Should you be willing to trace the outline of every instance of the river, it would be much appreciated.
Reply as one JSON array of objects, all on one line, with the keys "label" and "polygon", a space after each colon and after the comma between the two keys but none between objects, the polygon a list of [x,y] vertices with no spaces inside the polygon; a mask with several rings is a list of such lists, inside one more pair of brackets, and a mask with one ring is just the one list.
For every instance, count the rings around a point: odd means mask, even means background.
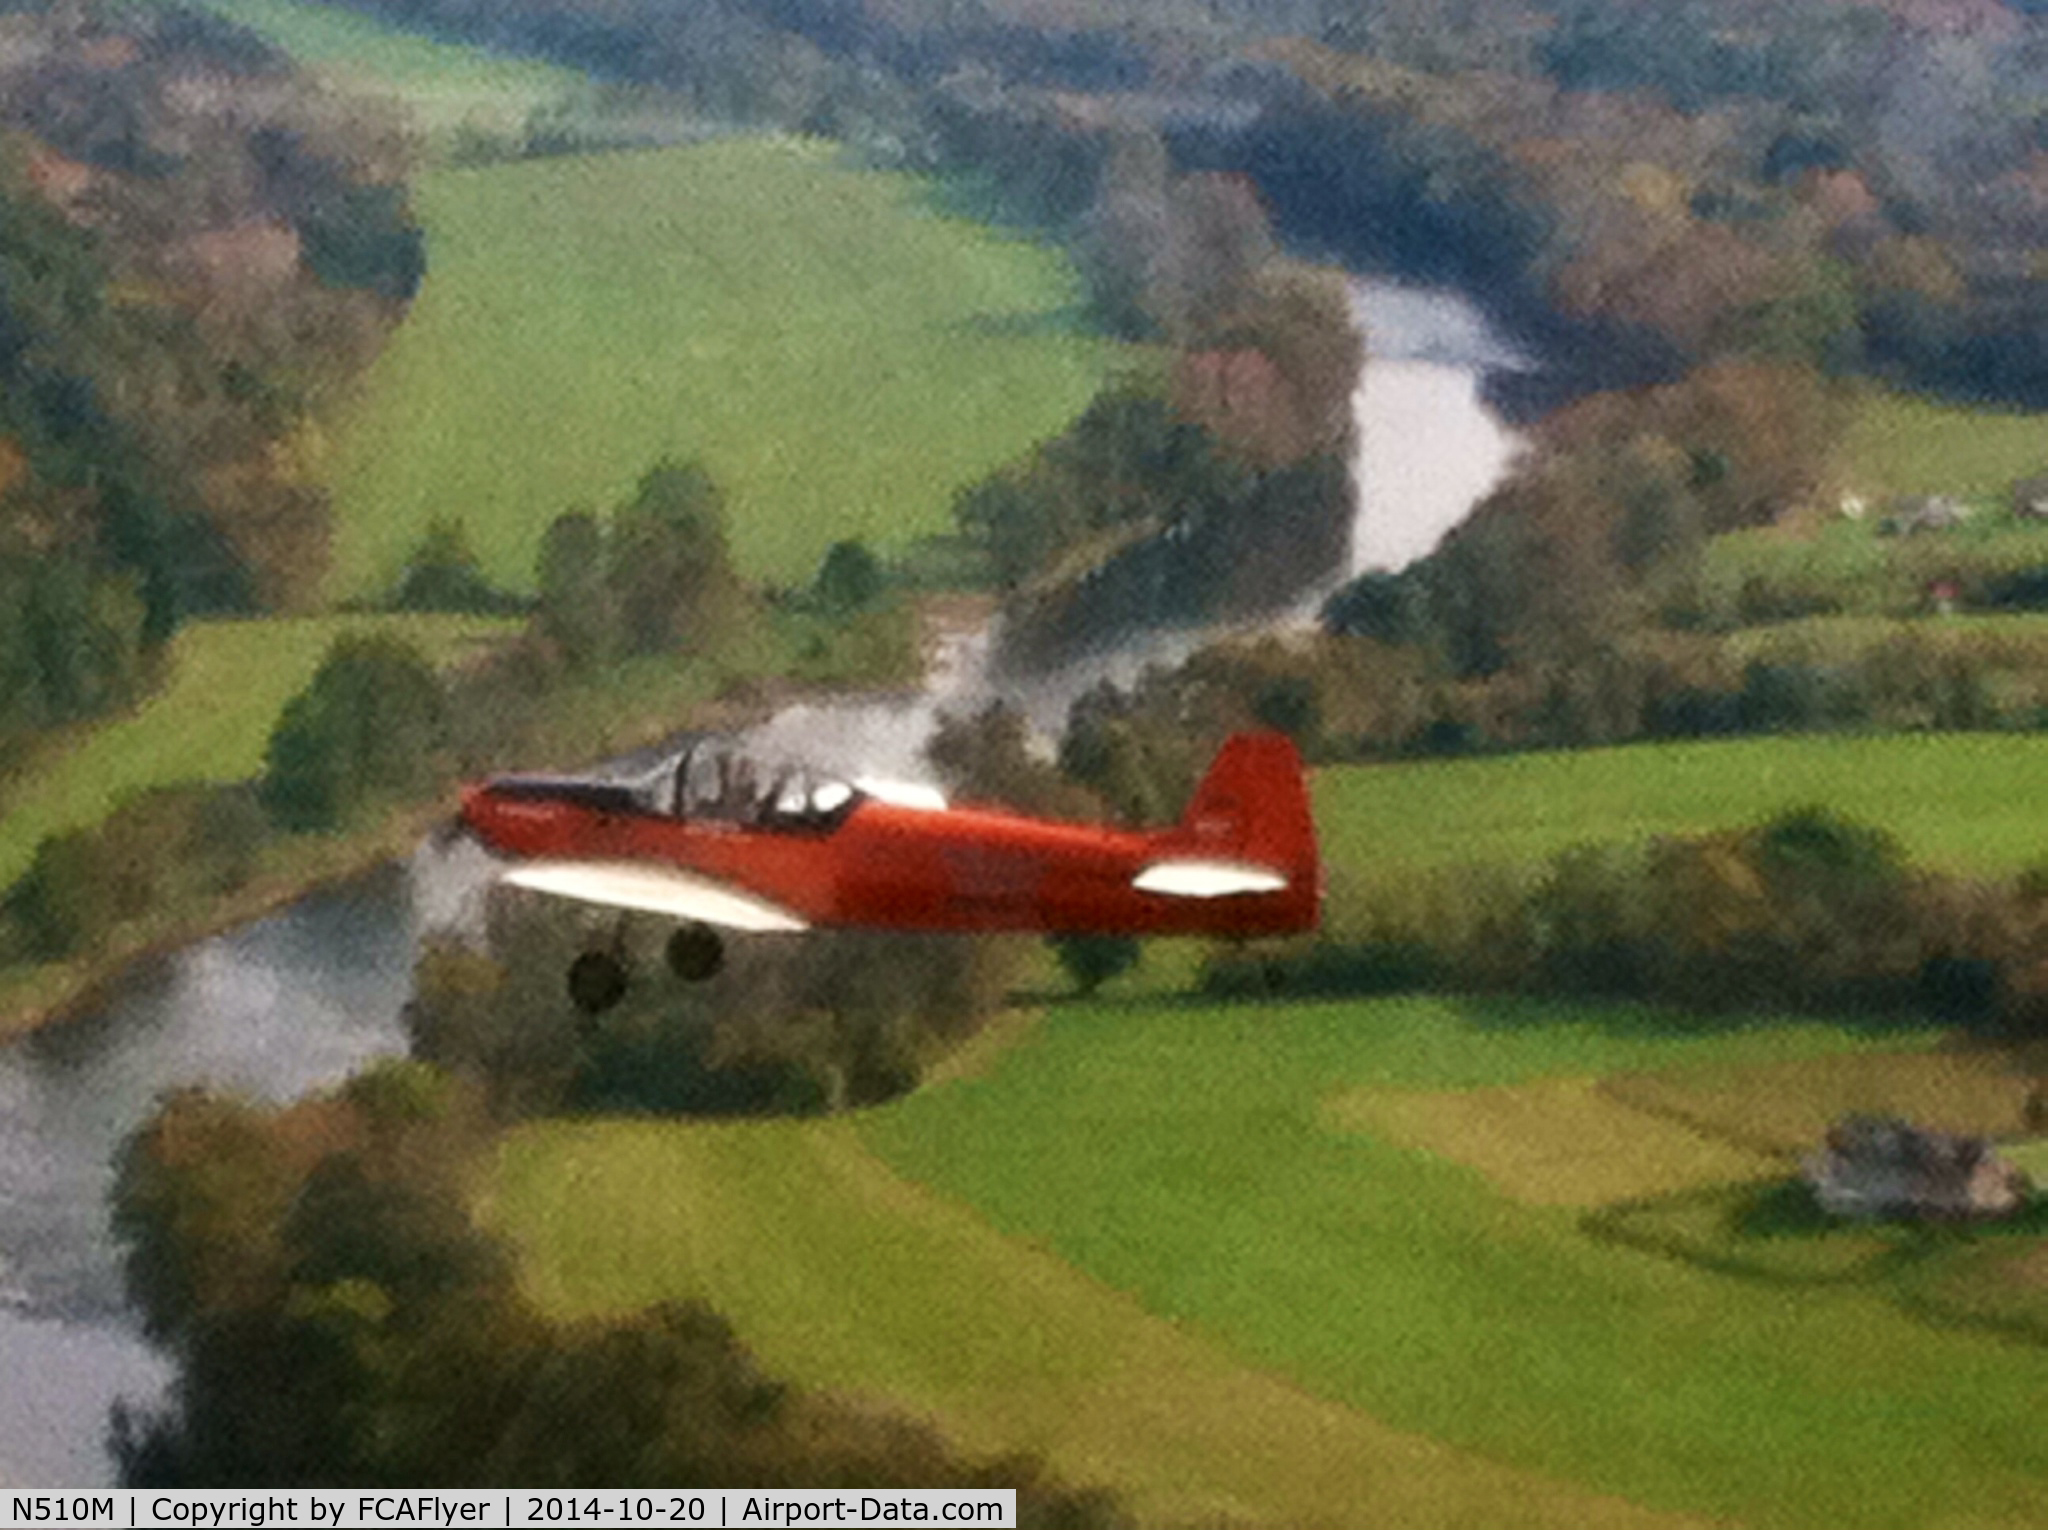
[{"label": "river", "polygon": [[[165,1091],[200,1083],[275,1102],[340,1081],[370,1059],[404,1050],[401,1014],[421,931],[452,921],[477,883],[477,866],[424,850],[411,863],[302,900],[277,915],[138,967],[99,1011],[0,1050],[0,1485],[49,1487],[105,1485],[114,1475],[105,1435],[114,1400],[158,1397],[170,1372],[126,1311],[106,1204],[119,1145]],[[1482,402],[1485,377],[1524,365],[1462,298],[1360,279],[1353,294],[1372,357],[1357,394],[1359,511],[1350,570],[1399,566],[1427,552],[1504,470],[1515,440]],[[971,705],[988,691],[984,640],[966,634],[945,654],[925,692],[881,701],[789,708],[758,731],[757,741],[841,770],[917,776],[922,742],[941,707]],[[1041,730],[1055,729],[1072,698],[1103,677],[1127,682],[1147,663],[1172,662],[1205,636],[1179,633],[1004,695],[1022,700]]]}]

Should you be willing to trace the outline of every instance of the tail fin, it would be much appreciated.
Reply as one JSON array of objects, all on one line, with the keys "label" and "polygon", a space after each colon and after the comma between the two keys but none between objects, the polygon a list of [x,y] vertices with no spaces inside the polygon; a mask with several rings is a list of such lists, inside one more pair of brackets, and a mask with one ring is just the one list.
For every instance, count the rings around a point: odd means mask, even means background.
[{"label": "tail fin", "polygon": [[1315,831],[1301,759],[1291,739],[1277,732],[1238,733],[1227,740],[1199,784],[1178,828],[1171,832],[1176,853],[1247,863],[1278,870],[1295,886],[1317,887],[1319,873]]}]

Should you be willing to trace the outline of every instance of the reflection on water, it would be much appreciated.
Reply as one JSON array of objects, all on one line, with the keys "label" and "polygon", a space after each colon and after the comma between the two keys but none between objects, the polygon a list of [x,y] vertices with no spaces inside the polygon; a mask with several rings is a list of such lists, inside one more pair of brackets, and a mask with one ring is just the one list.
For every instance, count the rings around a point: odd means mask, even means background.
[{"label": "reflection on water", "polygon": [[[199,1082],[272,1101],[338,1082],[370,1059],[404,1049],[400,1019],[419,930],[461,922],[486,869],[481,856],[458,848],[304,900],[277,916],[142,967],[95,1015],[0,1049],[0,1484],[56,1487],[108,1482],[112,1469],[103,1446],[107,1415],[115,1398],[147,1398],[162,1387],[167,1371],[124,1313],[106,1203],[118,1146],[164,1091]],[[1355,402],[1360,427],[1358,567],[1396,566],[1422,554],[1493,484],[1515,443],[1479,400],[1483,373],[1520,364],[1469,305],[1455,297],[1362,281],[1354,293],[1373,357]],[[755,743],[843,772],[926,776],[921,749],[939,709],[969,710],[989,698],[986,633],[959,633],[927,691],[884,701],[790,708],[757,731]],[[1104,678],[1127,685],[1148,665],[1183,658],[1205,634],[1172,633],[1033,681],[1003,683],[1003,698],[1024,706],[1041,733],[1056,734],[1074,697]]]},{"label": "reflection on water", "polygon": [[1376,569],[1396,570],[1425,556],[1503,476],[1518,443],[1482,404],[1479,374],[1433,362],[1388,359],[1368,367],[1354,403],[1359,445],[1355,482],[1359,505],[1353,540],[1350,576]]},{"label": "reflection on water", "polygon": [[1520,443],[1484,402],[1481,389],[1491,372],[1526,370],[1529,364],[1491,330],[1482,314],[1460,295],[1372,282],[1357,282],[1353,288],[1353,309],[1364,329],[1369,358],[1353,401],[1358,450],[1353,475],[1358,504],[1349,577],[1373,569],[1399,569],[1428,553],[1503,476]]},{"label": "reflection on water", "polygon": [[170,1367],[125,1324],[109,1320],[78,1322],[0,1310],[0,1455],[0,1487],[62,1487],[106,1485],[114,1473],[105,1446],[109,1410],[115,1398],[145,1399],[160,1393],[169,1379]]},{"label": "reflection on water", "polygon": [[341,1080],[371,1058],[403,1050],[399,1013],[408,991],[415,932],[408,874],[394,868],[342,890],[312,896],[279,915],[146,965],[97,1013],[0,1049],[0,1304],[0,1481],[41,1487],[106,1482],[110,1471],[102,1443],[109,1405],[118,1396],[148,1396],[165,1371],[124,1314],[106,1201],[119,1145],[164,1091],[203,1082],[263,1100],[281,1100]]}]

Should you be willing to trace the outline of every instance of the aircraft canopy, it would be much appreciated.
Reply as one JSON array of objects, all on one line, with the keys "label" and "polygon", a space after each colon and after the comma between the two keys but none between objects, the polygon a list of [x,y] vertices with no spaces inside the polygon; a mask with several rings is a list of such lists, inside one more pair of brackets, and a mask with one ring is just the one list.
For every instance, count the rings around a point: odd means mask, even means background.
[{"label": "aircraft canopy", "polygon": [[726,740],[708,739],[696,742],[633,783],[645,811],[692,820],[719,821],[761,828],[800,830],[830,829],[846,816],[862,793],[851,784],[802,764],[758,758]]}]

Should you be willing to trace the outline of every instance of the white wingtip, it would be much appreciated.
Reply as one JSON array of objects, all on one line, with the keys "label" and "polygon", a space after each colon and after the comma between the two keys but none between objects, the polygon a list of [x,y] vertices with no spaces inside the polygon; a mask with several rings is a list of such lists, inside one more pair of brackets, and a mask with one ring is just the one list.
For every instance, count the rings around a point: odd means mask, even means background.
[{"label": "white wingtip", "polygon": [[1133,886],[1141,891],[1174,897],[1211,898],[1244,894],[1269,893],[1286,889],[1289,879],[1272,869],[1241,863],[1210,860],[1179,859],[1156,862],[1143,869],[1133,880]]}]

